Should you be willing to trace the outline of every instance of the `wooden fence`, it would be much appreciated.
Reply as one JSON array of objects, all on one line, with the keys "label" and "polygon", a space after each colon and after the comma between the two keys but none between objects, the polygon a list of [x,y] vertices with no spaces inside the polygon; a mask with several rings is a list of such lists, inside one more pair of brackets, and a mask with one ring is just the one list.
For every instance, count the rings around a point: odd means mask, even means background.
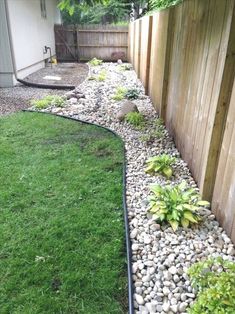
[{"label": "wooden fence", "polygon": [[127,60],[128,36],[128,26],[100,25],[85,25],[71,26],[55,25],[54,29],[55,33],[56,54],[59,61],[86,61],[96,57],[106,61],[115,61],[118,59]]},{"label": "wooden fence", "polygon": [[235,64],[235,17],[234,0],[215,0],[211,1],[197,0],[186,0],[179,5],[132,22],[129,28],[129,59],[141,79],[157,110],[165,121],[167,127],[184,159],[188,164],[204,198],[212,201],[212,208],[220,222],[235,241],[235,105],[235,88],[234,84]]}]

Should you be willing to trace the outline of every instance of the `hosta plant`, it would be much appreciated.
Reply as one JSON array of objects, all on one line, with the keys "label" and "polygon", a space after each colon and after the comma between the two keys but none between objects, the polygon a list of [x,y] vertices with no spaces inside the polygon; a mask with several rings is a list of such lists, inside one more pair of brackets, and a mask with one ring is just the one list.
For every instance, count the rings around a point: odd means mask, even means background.
[{"label": "hosta plant", "polygon": [[132,100],[136,99],[139,97],[140,91],[138,89],[132,88],[134,89],[128,89],[125,95],[126,98]]},{"label": "hosta plant", "polygon": [[125,117],[125,121],[137,128],[142,128],[144,126],[145,122],[144,116],[141,113],[137,112],[132,112],[128,113]]},{"label": "hosta plant", "polygon": [[192,283],[193,287],[198,290],[198,295],[196,300],[194,304],[189,308],[188,313],[193,314],[235,314],[235,263],[229,261],[223,260],[220,256],[219,258],[209,259],[205,261],[199,262],[193,265],[189,268],[188,273]]},{"label": "hosta plant", "polygon": [[90,65],[95,66],[101,65],[103,62],[104,61],[96,58],[94,58],[90,60],[89,63]]},{"label": "hosta plant", "polygon": [[127,91],[127,89],[123,87],[117,87],[117,88],[114,95],[113,94],[112,99],[119,101],[124,99]]},{"label": "hosta plant", "polygon": [[41,99],[37,100],[31,100],[31,105],[35,107],[37,109],[45,109],[50,106],[61,107],[62,107],[65,105],[65,101],[66,99],[67,98],[56,95],[48,95]]},{"label": "hosta plant", "polygon": [[146,173],[152,174],[159,173],[160,173],[169,179],[173,174],[172,165],[176,160],[177,159],[167,154],[163,154],[161,155],[155,156],[150,158],[146,161],[147,165],[146,170],[145,168]]},{"label": "hosta plant", "polygon": [[199,211],[201,207],[205,206],[209,206],[209,202],[201,200],[200,196],[195,189],[188,187],[184,180],[181,184],[173,186],[169,185],[163,186],[154,184],[149,187],[152,193],[149,199],[149,209],[148,209],[152,216],[152,218],[160,223],[169,223],[175,232],[179,226],[186,228],[191,224],[197,224],[200,220]]}]

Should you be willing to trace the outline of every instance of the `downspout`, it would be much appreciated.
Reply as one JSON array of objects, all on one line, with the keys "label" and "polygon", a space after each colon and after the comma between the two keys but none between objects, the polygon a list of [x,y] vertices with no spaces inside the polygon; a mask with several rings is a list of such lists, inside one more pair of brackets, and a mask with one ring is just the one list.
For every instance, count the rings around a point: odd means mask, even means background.
[{"label": "downspout", "polygon": [[71,90],[75,89],[75,86],[71,85],[52,85],[35,83],[29,82],[18,78],[17,73],[15,56],[14,51],[12,36],[12,32],[10,24],[9,9],[8,4],[8,0],[4,0],[6,16],[7,25],[9,38],[10,47],[12,64],[13,68],[13,72],[16,80],[21,83],[27,86],[31,87],[51,89],[62,89],[62,90],[66,89]]},{"label": "downspout", "polygon": [[8,32],[10,47],[11,57],[13,69],[13,72],[16,80],[18,80],[16,67],[16,63],[15,58],[13,44],[12,38],[12,34],[10,25],[9,10],[8,4],[7,0],[4,0],[5,7],[6,17]]}]

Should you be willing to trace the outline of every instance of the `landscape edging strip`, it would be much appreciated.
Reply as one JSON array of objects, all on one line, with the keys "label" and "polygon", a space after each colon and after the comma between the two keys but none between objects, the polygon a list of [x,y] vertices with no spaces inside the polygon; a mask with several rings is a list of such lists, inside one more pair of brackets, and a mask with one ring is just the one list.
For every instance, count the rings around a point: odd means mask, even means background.
[{"label": "landscape edging strip", "polygon": [[75,89],[75,86],[73,85],[61,85],[51,84],[51,85],[49,84],[35,83],[27,81],[20,79],[18,79],[16,80],[23,84],[30,87],[33,87],[47,89],[51,89],[68,90],[66,89],[71,90]]},{"label": "landscape edging strip", "polygon": [[130,233],[129,228],[128,213],[126,199],[126,154],[125,143],[121,137],[114,131],[104,126],[102,126],[98,124],[86,121],[75,118],[62,115],[49,112],[35,111],[36,110],[26,109],[21,110],[24,112],[30,112],[50,115],[60,117],[71,120],[80,122],[84,124],[91,125],[104,129],[111,133],[115,136],[120,139],[123,145],[123,152],[124,156],[123,165],[123,191],[122,196],[123,202],[124,216],[125,232],[127,263],[128,286],[128,313],[130,314],[134,314],[134,306],[133,293],[132,270],[132,255],[131,248]]}]

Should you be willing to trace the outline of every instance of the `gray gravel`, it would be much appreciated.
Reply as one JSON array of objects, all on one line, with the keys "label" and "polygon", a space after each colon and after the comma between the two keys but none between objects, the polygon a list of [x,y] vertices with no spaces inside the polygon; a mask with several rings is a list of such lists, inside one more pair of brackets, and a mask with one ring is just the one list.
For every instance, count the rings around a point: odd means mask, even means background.
[{"label": "gray gravel", "polygon": [[3,115],[22,110],[28,108],[30,105],[30,100],[33,99],[39,99],[49,94],[53,94],[62,95],[66,92],[62,90],[41,89],[29,87],[20,84],[20,85],[10,88],[0,88],[0,116]]},{"label": "gray gravel", "polygon": [[[196,292],[192,287],[187,272],[188,268],[196,262],[212,257],[220,256],[228,260],[234,260],[235,251],[232,243],[209,209],[205,208],[201,210],[202,224],[185,230],[181,228],[175,232],[168,226],[161,226],[151,219],[147,211],[148,205],[147,200],[149,193],[149,185],[153,183],[174,185],[185,179],[190,186],[197,188],[196,184],[185,162],[180,158],[179,153],[165,128],[162,138],[154,140],[150,145],[142,140],[143,136],[154,130],[157,116],[149,97],[144,95],[144,90],[134,71],[120,72],[117,64],[110,63],[97,67],[90,67],[90,74],[95,75],[102,69],[107,70],[107,79],[103,82],[85,80],[75,91],[73,95],[66,93],[69,99],[65,108],[48,108],[47,111],[84,120],[105,126],[113,130],[121,136],[125,142],[127,162],[127,191],[126,189],[129,222],[132,245],[132,269],[133,273],[135,309],[137,314],[152,314],[157,313],[162,314],[185,313],[187,309],[195,300]],[[140,112],[145,116],[147,125],[144,130],[137,130],[125,122],[120,123],[116,118],[123,101],[112,101],[112,96],[119,85],[129,88],[137,87],[140,91],[140,98],[134,101]],[[148,157],[166,153],[179,158],[174,168],[175,175],[170,181],[160,175],[152,176],[145,173],[145,163]],[[78,95],[84,95],[84,97],[73,97]]]}]

